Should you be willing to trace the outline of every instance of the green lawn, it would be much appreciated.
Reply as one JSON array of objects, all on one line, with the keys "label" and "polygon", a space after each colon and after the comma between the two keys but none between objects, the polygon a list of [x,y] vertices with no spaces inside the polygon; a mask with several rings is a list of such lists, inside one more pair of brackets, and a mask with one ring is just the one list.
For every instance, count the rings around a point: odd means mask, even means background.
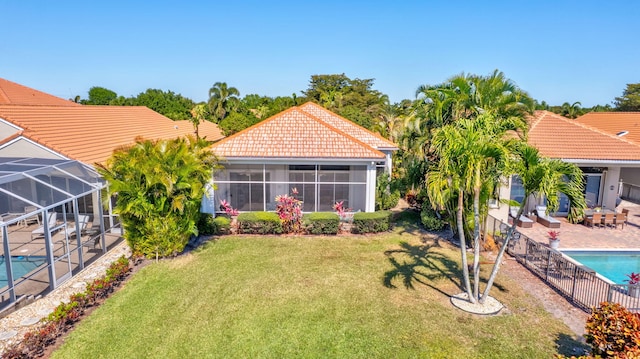
[{"label": "green lawn", "polygon": [[492,317],[473,316],[452,307],[448,297],[461,291],[458,287],[459,251],[432,242],[422,243],[419,234],[410,226],[398,226],[394,232],[375,236],[319,237],[296,236],[260,237],[225,236],[194,253],[147,266],[129,280],[123,288],[81,323],[54,354],[53,358],[195,358],[206,357],[229,358],[288,358],[292,357],[329,358],[550,358],[562,341],[571,341],[572,335],[567,327],[554,319],[516,284],[501,276],[491,294],[509,307],[509,314]]}]

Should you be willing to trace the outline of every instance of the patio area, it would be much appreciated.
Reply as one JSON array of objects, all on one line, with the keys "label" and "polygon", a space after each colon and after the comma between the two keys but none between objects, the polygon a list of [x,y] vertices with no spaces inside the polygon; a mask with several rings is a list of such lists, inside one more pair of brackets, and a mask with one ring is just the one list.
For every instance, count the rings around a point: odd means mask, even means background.
[{"label": "patio area", "polygon": [[530,238],[542,243],[548,243],[548,232],[552,230],[559,231],[560,245],[560,250],[565,249],[581,249],[586,248],[591,249],[595,248],[602,249],[635,249],[640,250],[640,204],[636,204],[628,201],[623,201],[617,208],[618,213],[624,208],[629,209],[629,215],[623,230],[619,225],[617,228],[594,228],[588,227],[582,224],[572,224],[567,222],[566,218],[558,217],[561,222],[560,229],[554,229],[546,227],[539,223],[534,223],[532,228],[524,228],[518,227],[518,231]]}]

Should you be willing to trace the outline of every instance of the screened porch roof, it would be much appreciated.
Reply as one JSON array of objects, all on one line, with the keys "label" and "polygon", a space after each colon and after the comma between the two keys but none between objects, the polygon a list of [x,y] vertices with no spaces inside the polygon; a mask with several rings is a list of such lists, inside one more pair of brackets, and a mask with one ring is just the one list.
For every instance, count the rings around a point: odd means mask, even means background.
[{"label": "screened porch roof", "polygon": [[75,198],[83,196],[105,187],[106,183],[94,169],[78,161],[61,159],[25,158],[0,158],[0,209],[1,221],[7,221],[6,216],[13,217],[20,214],[26,214],[25,206],[31,208],[35,211],[61,204]]}]

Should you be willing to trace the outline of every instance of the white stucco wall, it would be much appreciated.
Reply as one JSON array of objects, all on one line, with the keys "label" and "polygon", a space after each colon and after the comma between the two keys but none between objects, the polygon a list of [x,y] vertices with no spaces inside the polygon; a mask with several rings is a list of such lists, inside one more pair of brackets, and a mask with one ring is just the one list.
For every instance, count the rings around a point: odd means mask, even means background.
[{"label": "white stucco wall", "polygon": [[28,157],[41,158],[60,159],[64,159],[65,157],[23,138],[19,138],[0,148],[0,157],[8,157],[12,158],[17,157]]}]

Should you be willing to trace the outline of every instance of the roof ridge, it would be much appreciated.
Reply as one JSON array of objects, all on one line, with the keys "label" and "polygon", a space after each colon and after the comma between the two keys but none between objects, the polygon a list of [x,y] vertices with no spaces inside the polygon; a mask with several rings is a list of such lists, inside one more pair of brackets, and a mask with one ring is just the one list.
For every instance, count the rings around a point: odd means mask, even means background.
[{"label": "roof ridge", "polygon": [[[326,127],[334,132],[335,132],[356,142],[357,143],[362,145],[367,148],[379,153],[383,156],[386,156],[381,151],[371,146],[351,135],[327,123],[321,119],[314,115],[310,114],[303,110],[300,110],[306,115],[311,117],[312,119]],[[346,118],[345,121],[349,121]]]},{"label": "roof ridge", "polygon": [[348,119],[344,118],[344,117],[329,110],[316,103],[310,100],[299,106],[301,107],[310,104],[316,107],[332,116],[334,116],[344,121],[350,125],[352,125],[371,134],[375,137],[386,142],[394,147],[399,147],[389,140],[385,138],[378,133],[365,128],[362,126]]}]

